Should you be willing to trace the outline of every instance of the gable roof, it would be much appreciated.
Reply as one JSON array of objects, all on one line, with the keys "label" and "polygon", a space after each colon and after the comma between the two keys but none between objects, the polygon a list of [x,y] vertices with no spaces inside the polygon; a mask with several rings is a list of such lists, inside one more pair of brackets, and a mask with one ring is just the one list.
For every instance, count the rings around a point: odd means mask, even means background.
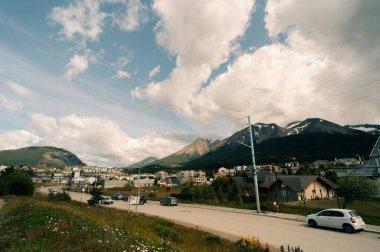
[{"label": "gable roof", "polygon": [[242,189],[249,189],[251,187],[247,180],[245,179],[247,178],[241,177],[237,177],[235,176],[230,178],[235,181],[240,187]]},{"label": "gable roof", "polygon": [[380,136],[379,136],[370,154],[370,159],[368,160],[362,165],[357,166],[357,169],[354,170],[347,175],[351,176],[355,176],[372,177],[380,177]]},{"label": "gable roof", "polygon": [[[325,178],[322,178],[318,176],[314,175],[284,175],[282,176],[278,176],[276,183],[279,181],[283,183],[288,186],[291,190],[299,192],[307,188],[309,184],[317,180],[323,184],[333,189],[337,189],[338,187],[336,184],[329,180]],[[273,186],[274,182],[272,185]]]}]

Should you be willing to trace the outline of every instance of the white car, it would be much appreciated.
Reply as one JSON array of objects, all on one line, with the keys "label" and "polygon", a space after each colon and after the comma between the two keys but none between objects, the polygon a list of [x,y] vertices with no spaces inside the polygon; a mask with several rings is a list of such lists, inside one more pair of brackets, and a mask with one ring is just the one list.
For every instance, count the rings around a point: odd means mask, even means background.
[{"label": "white car", "polygon": [[355,210],[339,209],[327,209],[314,214],[308,215],[306,221],[309,226],[314,227],[322,226],[326,227],[342,229],[348,233],[352,233],[357,230],[363,230],[366,225],[362,219]]},{"label": "white car", "polygon": [[99,204],[110,205],[108,204],[113,204],[113,201],[111,197],[109,196],[102,196],[102,198],[99,202]]}]

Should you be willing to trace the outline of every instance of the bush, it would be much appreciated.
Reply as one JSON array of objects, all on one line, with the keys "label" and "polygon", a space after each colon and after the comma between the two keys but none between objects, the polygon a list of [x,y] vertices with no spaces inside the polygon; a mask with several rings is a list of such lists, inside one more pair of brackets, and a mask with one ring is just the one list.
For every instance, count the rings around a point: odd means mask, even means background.
[{"label": "bush", "polygon": [[12,172],[10,173],[2,176],[0,180],[0,194],[4,195],[9,194],[18,195],[31,196],[34,194],[34,190],[35,188],[32,179],[27,175],[20,173],[16,172]]},{"label": "bush", "polygon": [[180,235],[169,226],[158,225],[155,229],[156,234],[160,236],[160,237],[164,239],[168,239],[172,241],[179,241],[180,239]]},{"label": "bush", "polygon": [[91,193],[92,196],[90,200],[88,200],[88,204],[91,206],[98,204],[98,203],[101,199],[101,196],[102,192],[101,188],[95,187],[93,187],[90,193]]},{"label": "bush", "polygon": [[238,251],[251,252],[269,252],[269,245],[267,244],[263,245],[259,240],[258,238],[250,237],[245,237],[247,238],[243,238],[238,241],[237,244]]},{"label": "bush", "polygon": [[53,194],[55,193],[49,193],[49,195],[48,195],[50,200],[55,201],[71,201],[71,198],[69,194],[65,192],[61,192],[63,193],[59,193]]},{"label": "bush", "polygon": [[204,239],[204,243],[209,246],[212,245],[221,244],[221,238],[217,236],[209,236]]},{"label": "bush", "polygon": [[148,197],[151,198],[156,198],[156,192],[149,192]]}]

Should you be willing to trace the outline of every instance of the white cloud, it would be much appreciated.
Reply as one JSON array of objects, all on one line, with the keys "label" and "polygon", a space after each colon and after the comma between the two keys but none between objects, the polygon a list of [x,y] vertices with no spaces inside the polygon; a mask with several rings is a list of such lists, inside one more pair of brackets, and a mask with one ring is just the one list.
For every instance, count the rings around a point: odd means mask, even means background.
[{"label": "white cloud", "polygon": [[133,56],[133,53],[129,53],[129,56],[127,57],[119,57],[116,62],[112,64],[113,67],[118,68],[123,68],[127,66]]},{"label": "white cloud", "polygon": [[170,154],[178,150],[186,144],[183,141],[175,139],[169,135],[146,135],[136,138],[131,137],[124,131],[120,127],[118,123],[107,118],[93,117],[80,117],[74,114],[57,118],[45,115],[43,113],[29,114],[33,124],[39,129],[43,137],[38,138],[40,145],[50,145],[64,148],[71,151],[79,156],[85,162],[90,164],[105,165],[123,165],[132,163],[141,160],[150,155],[158,157],[162,157]]},{"label": "white cloud", "polygon": [[285,120],[295,120],[307,117],[310,112],[308,107],[304,106],[306,97],[316,97],[313,79],[326,69],[327,62],[314,54],[305,55],[296,52],[283,45],[276,44],[263,47],[252,53],[246,53],[237,58],[235,62],[229,66],[227,71],[219,76],[198,94],[192,109],[199,111],[197,120],[207,121],[215,117],[238,118],[248,115],[252,113],[255,121],[276,122],[281,123]]},{"label": "white cloud", "polygon": [[38,145],[43,139],[32,133],[24,130],[11,130],[13,131],[4,132],[0,133],[0,150],[16,149],[30,146],[34,145]]},{"label": "white cloud", "polygon": [[8,87],[17,94],[23,97],[28,98],[33,98],[34,96],[33,92],[28,89],[25,87],[12,81],[8,81],[7,84]]},{"label": "white cloud", "polygon": [[[220,118],[232,119],[251,114],[255,121],[261,121],[283,123],[308,117],[322,117],[340,123],[369,121],[374,122],[380,120],[380,104],[379,87],[380,73],[377,69],[380,64],[380,40],[379,17],[380,2],[373,0],[364,2],[357,0],[347,2],[343,0],[326,3],[326,1],[301,2],[292,0],[267,1],[265,20],[269,35],[273,38],[273,44],[264,46],[255,51],[239,52],[234,61],[229,64],[228,70],[206,83],[212,70],[226,59],[235,50],[234,40],[242,34],[249,20],[244,16],[249,12],[249,8],[235,9],[231,6],[226,7],[230,13],[223,13],[224,6],[220,5],[218,9],[222,13],[207,13],[212,20],[202,17],[209,8],[197,9],[197,4],[183,4],[179,7],[169,1],[156,1],[153,6],[160,18],[156,28],[156,41],[177,58],[177,66],[165,81],[157,83],[149,83],[145,89],[137,88],[130,93],[136,98],[147,98],[150,104],[162,103],[179,114],[205,123]],[[230,14],[241,19],[235,20],[229,19]],[[197,26],[197,22],[205,25],[201,27]],[[186,13],[181,12],[186,8]]]},{"label": "white cloud", "polygon": [[20,101],[16,101],[8,98],[1,94],[0,95],[0,107],[2,107],[9,111],[9,112],[14,113],[15,113],[22,110],[24,106],[22,102]]},{"label": "white cloud", "polygon": [[236,51],[236,45],[235,41],[243,35],[249,23],[251,11],[254,9],[254,1],[223,1],[217,0],[205,2],[201,1],[166,1],[156,0],[153,5],[154,10],[160,18],[155,28],[156,34],[156,40],[158,44],[168,50],[170,54],[176,56],[176,67],[167,79],[158,83],[151,83],[144,89],[137,88],[130,93],[136,98],[144,97],[148,99],[150,104],[163,103],[180,114],[190,117],[197,117],[197,111],[193,111],[193,105],[196,94],[200,91],[202,84],[206,82],[210,75],[212,70],[219,66],[228,59],[232,52]]},{"label": "white cloud", "polygon": [[154,76],[160,72],[160,65],[158,65],[152,69],[149,73],[149,79],[153,78]]},{"label": "white cloud", "polygon": [[86,71],[90,63],[96,62],[96,58],[90,54],[83,55],[77,54],[76,54],[70,59],[69,63],[65,66],[66,70],[66,72],[64,76],[67,80],[70,80],[75,76],[82,72]]},{"label": "white cloud", "polygon": [[115,78],[119,79],[126,78],[130,78],[130,73],[126,71],[122,70],[118,70],[116,73],[116,74]]},{"label": "white cloud", "polygon": [[50,19],[55,22],[62,25],[62,29],[60,30],[60,34],[65,38],[69,40],[73,40],[77,36],[82,42],[86,42],[87,40],[96,41],[103,30],[102,26],[107,14],[101,11],[100,8],[102,1],[98,0],[84,0],[82,1],[72,1],[68,7],[54,7],[50,15]]},{"label": "white cloud", "polygon": [[244,1],[212,0],[207,2],[199,1],[194,1],[156,0],[153,5],[154,10],[160,18],[155,28],[156,32],[156,39],[158,44],[166,49],[173,55],[177,55],[177,66],[182,67],[208,67],[215,68],[225,61],[229,55],[234,49],[234,41],[240,36],[242,36],[249,23],[250,15],[254,5],[254,1]]},{"label": "white cloud", "polygon": [[119,1],[114,1],[123,4],[118,8],[118,12],[112,14],[113,23],[119,26],[121,30],[126,31],[133,31],[139,28],[140,26],[148,21],[148,16],[147,14],[148,10],[148,6],[144,4],[139,0],[121,0]]},{"label": "white cloud", "polygon": [[45,133],[50,134],[50,133],[54,133],[57,128],[58,127],[56,118],[54,117],[48,116],[42,113],[31,113],[29,114],[31,121],[32,119],[32,123]]}]

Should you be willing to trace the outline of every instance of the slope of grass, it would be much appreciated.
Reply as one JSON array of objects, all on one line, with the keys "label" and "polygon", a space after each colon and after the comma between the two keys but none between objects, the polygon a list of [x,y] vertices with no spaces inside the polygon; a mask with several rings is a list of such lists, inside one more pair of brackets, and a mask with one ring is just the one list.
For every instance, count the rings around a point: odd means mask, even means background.
[{"label": "slope of grass", "polygon": [[[66,150],[58,148],[52,147],[38,147],[29,147],[13,150],[6,150],[0,151],[0,164],[7,165],[7,166],[14,165],[42,165],[44,164],[48,166],[50,165],[57,166],[57,165],[62,167],[67,166],[84,165],[84,163],[76,156],[72,153]],[[50,153],[49,159],[46,159],[46,153]]]},{"label": "slope of grass", "polygon": [[6,199],[7,203],[0,213],[0,251],[201,251],[244,251],[236,244],[216,237],[208,233],[176,225],[163,219],[109,208],[97,207],[92,207],[76,202],[50,202],[46,196],[37,195],[33,197],[10,197]]}]

